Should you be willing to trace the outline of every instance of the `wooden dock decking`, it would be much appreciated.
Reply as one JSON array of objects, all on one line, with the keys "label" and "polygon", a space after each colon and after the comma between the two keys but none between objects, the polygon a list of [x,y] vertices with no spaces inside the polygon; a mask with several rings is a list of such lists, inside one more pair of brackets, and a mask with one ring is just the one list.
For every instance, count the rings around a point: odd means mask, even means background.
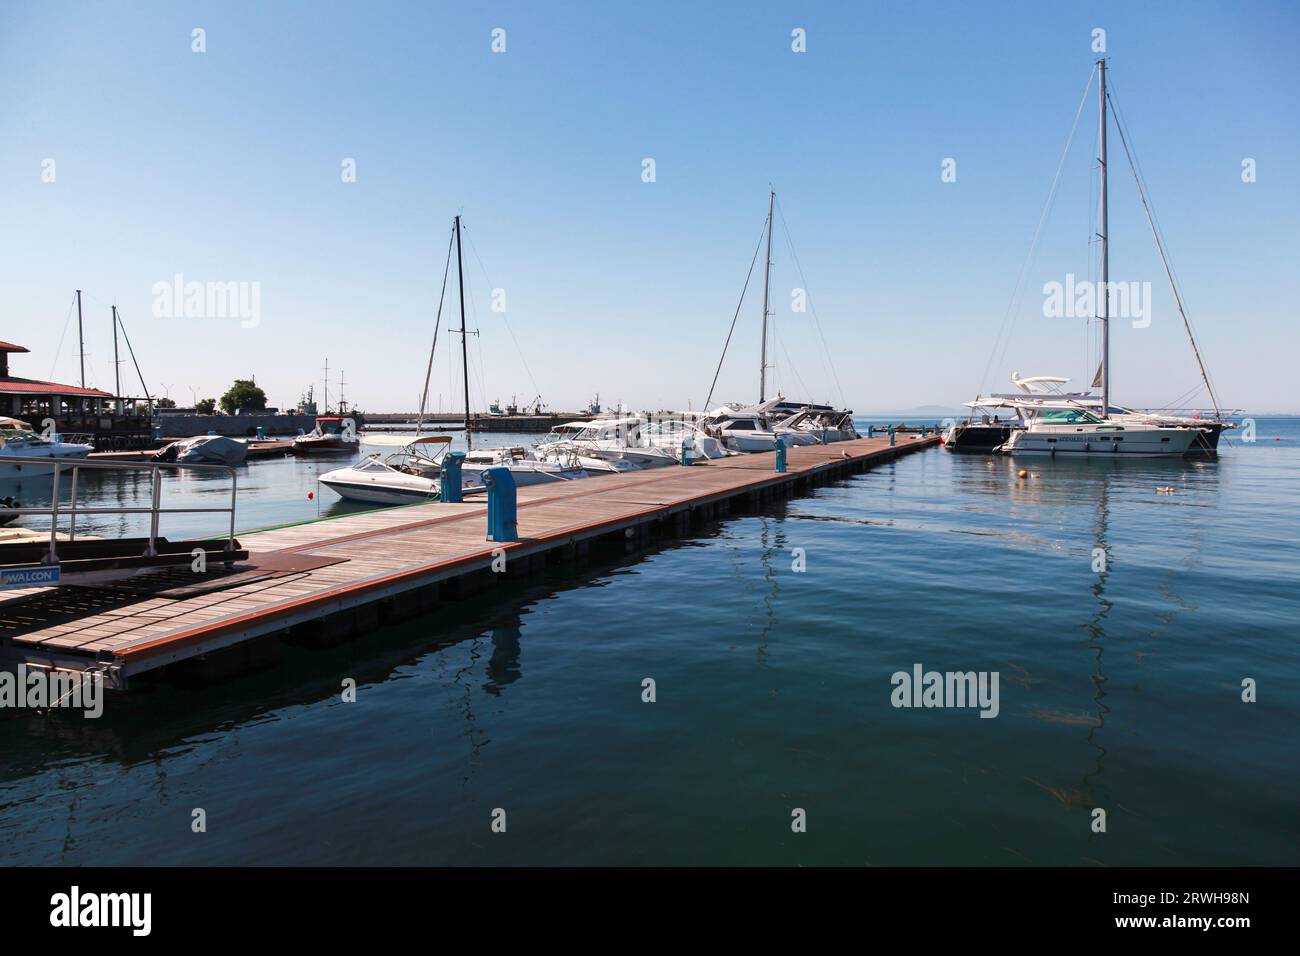
[{"label": "wooden dock decking", "polygon": [[686,534],[691,517],[707,520],[729,512],[731,501],[795,494],[937,442],[935,436],[898,435],[896,447],[885,437],[792,448],[786,473],[776,473],[771,453],[524,488],[518,491],[518,542],[487,542],[486,499],[481,497],[461,504],[430,503],[365,512],[237,535],[251,557],[233,568],[196,575],[186,567],[109,584],[11,591],[0,595],[0,663],[100,671],[109,686],[124,688],[130,676],[305,625],[329,632],[353,632],[433,609],[447,587],[457,597],[490,584],[494,556],[504,555],[506,576],[529,573],[540,560],[576,555],[594,539],[620,534],[636,540],[647,536],[653,526],[672,535]]}]

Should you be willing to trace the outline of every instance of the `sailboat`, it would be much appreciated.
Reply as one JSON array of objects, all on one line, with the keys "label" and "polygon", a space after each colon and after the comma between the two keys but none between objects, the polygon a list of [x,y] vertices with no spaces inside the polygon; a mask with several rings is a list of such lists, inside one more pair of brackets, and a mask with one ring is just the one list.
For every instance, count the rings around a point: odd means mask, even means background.
[{"label": "sailboat", "polygon": [[589,473],[576,461],[543,461],[528,453],[518,454],[516,449],[486,449],[474,452],[468,373],[467,336],[464,293],[461,218],[458,214],[454,221],[438,314],[414,439],[397,436],[368,436],[366,444],[400,444],[401,452],[385,457],[376,452],[354,466],[335,470],[319,476],[318,481],[346,499],[368,503],[395,504],[437,500],[440,496],[442,468],[450,441],[449,436],[422,436],[423,419],[450,263],[450,246],[453,241],[457,253],[467,450],[461,484],[465,493],[486,492],[480,471],[490,467],[504,467],[510,470],[518,486],[589,477]]},{"label": "sailboat", "polygon": [[[727,449],[743,453],[774,451],[778,435],[783,437],[788,445],[824,443],[861,437],[852,424],[852,410],[838,410],[829,406],[795,402],[779,394],[769,400],[767,393],[768,351],[769,320],[772,315],[770,304],[771,252],[775,193],[769,189],[769,204],[765,226],[766,251],[764,281],[759,391],[758,404],[728,403],[707,412],[700,421],[708,434],[723,442]],[[712,387],[703,407],[709,408],[713,394]],[[714,387],[718,379],[715,371]]]},{"label": "sailboat", "polygon": [[[1098,304],[1101,333],[1101,362],[1094,385],[1101,387],[1100,401],[1096,405],[1081,400],[1085,396],[1033,394],[1034,388],[1021,388],[1031,396],[997,396],[1018,411],[1022,424],[1010,428],[1010,437],[993,450],[1020,456],[1073,456],[1121,458],[1140,457],[1173,457],[1186,455],[1195,442],[1205,443],[1201,428],[1144,419],[1126,410],[1118,414],[1111,404],[1109,323],[1110,312],[1108,209],[1108,158],[1107,151],[1108,105],[1105,58],[1098,60],[1100,205],[1099,212],[1100,267]],[[1016,381],[1034,386],[1063,383],[1049,376]],[[1164,259],[1163,247],[1156,232],[1157,245]],[[1175,294],[1182,312],[1181,301],[1175,285]],[[1209,388],[1202,363],[1202,375]]]}]

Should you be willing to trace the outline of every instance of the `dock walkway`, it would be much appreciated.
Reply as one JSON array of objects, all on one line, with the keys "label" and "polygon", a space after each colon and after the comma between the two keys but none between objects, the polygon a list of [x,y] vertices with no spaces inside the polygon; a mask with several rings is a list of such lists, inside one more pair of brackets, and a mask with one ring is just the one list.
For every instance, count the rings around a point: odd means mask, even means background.
[{"label": "dock walkway", "polygon": [[239,534],[240,544],[251,553],[248,561],[199,575],[185,566],[109,584],[11,591],[0,595],[0,663],[102,672],[108,686],[123,688],[131,676],[292,629],[342,635],[432,610],[442,598],[464,596],[491,585],[493,558],[504,555],[506,576],[530,573],[543,562],[576,558],[596,539],[619,535],[638,542],[654,534],[686,535],[692,520],[709,520],[729,513],[733,503],[756,505],[772,498],[790,496],[937,442],[934,436],[899,435],[893,447],[886,436],[790,449],[787,473],[777,473],[770,453],[523,488],[518,490],[518,542],[488,542],[485,498],[459,504],[431,503],[378,510]]}]

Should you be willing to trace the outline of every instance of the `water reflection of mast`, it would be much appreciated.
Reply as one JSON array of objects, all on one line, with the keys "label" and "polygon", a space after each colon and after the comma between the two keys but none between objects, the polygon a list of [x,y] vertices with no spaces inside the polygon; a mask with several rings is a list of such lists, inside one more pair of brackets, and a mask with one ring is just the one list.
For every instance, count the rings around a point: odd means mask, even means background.
[{"label": "water reflection of mast", "polygon": [[1104,623],[1114,605],[1105,595],[1106,582],[1111,572],[1107,541],[1109,500],[1109,482],[1114,474],[1101,475],[1100,493],[1098,499],[1097,530],[1095,548],[1100,549],[1103,556],[1102,569],[1090,589],[1096,601],[1096,607],[1089,620],[1083,627],[1087,634],[1086,644],[1094,653],[1094,672],[1092,677],[1097,718],[1089,727],[1086,740],[1097,751],[1096,768],[1083,777],[1085,793],[1091,779],[1101,774],[1106,748],[1099,742],[1098,733],[1103,727],[1110,708],[1104,704],[1106,678],[1103,668],[1104,640],[1105,636]]},{"label": "water reflection of mast", "polygon": [[779,579],[773,564],[773,558],[785,551],[786,537],[779,524],[774,536],[774,543],[768,544],[771,531],[768,516],[760,516],[762,528],[760,535],[760,559],[764,569],[764,580],[768,586],[763,598],[765,612],[756,653],[756,661],[761,664],[766,664],[768,639],[776,623],[775,601],[779,592]]}]

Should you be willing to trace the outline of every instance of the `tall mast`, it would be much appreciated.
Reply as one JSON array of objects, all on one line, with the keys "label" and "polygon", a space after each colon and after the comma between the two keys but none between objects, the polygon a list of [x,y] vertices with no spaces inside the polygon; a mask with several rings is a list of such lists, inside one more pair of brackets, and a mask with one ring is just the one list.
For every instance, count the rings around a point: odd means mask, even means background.
[{"label": "tall mast", "polygon": [[86,388],[86,334],[81,325],[81,290],[77,289],[77,352],[81,357],[81,387]]},{"label": "tall mast", "polygon": [[1100,190],[1099,234],[1101,244],[1099,305],[1102,339],[1101,379],[1102,395],[1102,418],[1109,418],[1110,371],[1109,340],[1108,228],[1108,188],[1106,62],[1103,58],[1098,60],[1099,80],[1099,144]]},{"label": "tall mast", "polygon": [[467,450],[472,450],[472,435],[469,386],[468,379],[467,335],[465,315],[462,251],[461,218],[458,214],[455,219],[460,310],[462,342],[463,375],[464,385],[466,441]]},{"label": "tall mast", "polygon": [[764,287],[761,361],[760,372],[760,405],[765,399],[766,395],[767,347],[767,340],[769,309],[769,292],[771,261],[772,218],[773,213],[774,191],[769,190],[769,211],[767,221],[766,253]]},{"label": "tall mast", "polygon": [[115,386],[114,396],[115,400],[114,404],[117,409],[121,409],[120,363],[119,359],[117,330],[118,328],[118,320],[116,306],[113,304],[112,309],[114,356]]}]

